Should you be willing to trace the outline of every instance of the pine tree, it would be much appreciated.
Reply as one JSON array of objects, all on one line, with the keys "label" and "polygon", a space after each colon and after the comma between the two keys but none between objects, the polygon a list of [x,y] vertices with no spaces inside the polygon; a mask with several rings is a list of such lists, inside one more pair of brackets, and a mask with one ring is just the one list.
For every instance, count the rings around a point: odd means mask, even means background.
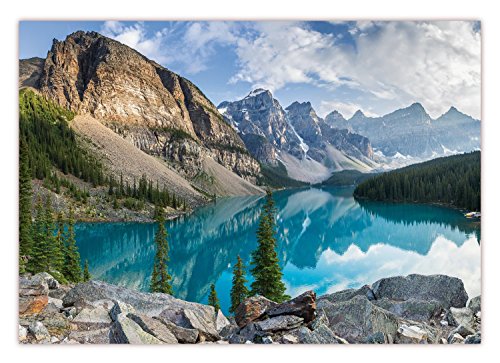
[{"label": "pine tree", "polygon": [[172,287],[170,283],[171,277],[168,273],[169,249],[167,238],[167,232],[165,228],[165,222],[163,208],[157,206],[155,210],[155,219],[158,226],[155,236],[156,254],[155,253],[154,263],[150,286],[151,292],[158,292],[172,294]]},{"label": "pine tree", "polygon": [[232,286],[230,294],[231,300],[231,305],[229,311],[232,313],[234,313],[236,309],[245,298],[248,297],[249,293],[248,288],[244,285],[247,281],[245,277],[245,267],[243,262],[239,255],[237,257],[237,262],[233,269],[233,273]]},{"label": "pine tree", "polygon": [[211,284],[209,297],[208,298],[208,305],[213,306],[216,312],[218,312],[219,309],[220,311],[220,303],[215,289],[215,285],[213,284]]},{"label": "pine tree", "polygon": [[73,208],[71,206],[70,209],[68,219],[68,224],[67,233],[65,241],[65,263],[63,271],[64,276],[68,281],[76,283],[81,281],[82,277],[82,272],[80,262],[80,257],[76,243],[75,237],[74,224],[75,224]]},{"label": "pine tree", "polygon": [[46,233],[45,216],[42,201],[40,197],[38,197],[35,208],[35,219],[33,225],[33,244],[30,257],[28,260],[27,269],[28,272],[35,273],[43,272],[47,263],[49,256],[49,248],[46,237]]},{"label": "pine tree", "polygon": [[29,158],[27,145],[25,140],[21,137],[20,141],[19,158],[19,268],[21,273],[25,271],[26,267],[26,259],[31,253],[32,246],[33,242],[32,237],[32,226],[31,203],[32,194],[31,177],[31,172],[29,164]]},{"label": "pine tree", "polygon": [[86,282],[90,280],[91,278],[91,276],[89,272],[88,260],[85,260],[84,268],[83,273],[83,282]]},{"label": "pine tree", "polygon": [[261,295],[271,300],[279,303],[285,301],[291,297],[285,294],[286,288],[282,280],[282,273],[276,250],[275,225],[275,209],[271,191],[268,190],[265,204],[261,213],[257,234],[258,248],[252,252],[252,259],[251,263],[253,266],[251,270],[254,280],[251,285],[251,295]]}]

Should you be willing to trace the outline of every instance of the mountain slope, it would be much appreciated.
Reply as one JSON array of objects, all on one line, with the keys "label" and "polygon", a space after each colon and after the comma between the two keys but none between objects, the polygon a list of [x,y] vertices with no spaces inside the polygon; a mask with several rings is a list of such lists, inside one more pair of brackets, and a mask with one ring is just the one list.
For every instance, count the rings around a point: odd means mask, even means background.
[{"label": "mountain slope", "polygon": [[[91,116],[146,153],[167,159],[182,176],[189,179],[204,171],[202,160],[209,157],[229,170],[254,183],[260,172],[259,163],[246,152],[244,144],[235,131],[223,119],[215,107],[193,83],[150,60],[127,46],[94,32],[79,32],[70,35],[63,41],[55,40],[45,60],[40,63],[40,77],[30,83],[43,95],[78,114]],[[20,68],[27,67],[27,60],[20,61]]]}]

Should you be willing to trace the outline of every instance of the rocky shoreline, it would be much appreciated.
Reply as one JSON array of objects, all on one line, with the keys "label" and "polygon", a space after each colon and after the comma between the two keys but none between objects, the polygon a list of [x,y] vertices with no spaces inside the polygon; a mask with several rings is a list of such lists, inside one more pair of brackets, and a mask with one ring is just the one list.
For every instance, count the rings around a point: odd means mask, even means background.
[{"label": "rocky shoreline", "polygon": [[215,312],[214,307],[180,300],[166,294],[144,293],[98,281],[90,281],[73,286],[61,285],[49,274],[41,273],[34,276],[24,275],[19,277],[19,342],[24,344],[277,344],[477,344],[481,342],[481,297],[469,298],[460,279],[443,275],[412,275],[385,278],[357,289],[350,289],[317,297],[314,291],[308,291],[286,302],[278,304],[258,295],[247,299],[237,309],[234,317],[226,318],[221,311]]}]

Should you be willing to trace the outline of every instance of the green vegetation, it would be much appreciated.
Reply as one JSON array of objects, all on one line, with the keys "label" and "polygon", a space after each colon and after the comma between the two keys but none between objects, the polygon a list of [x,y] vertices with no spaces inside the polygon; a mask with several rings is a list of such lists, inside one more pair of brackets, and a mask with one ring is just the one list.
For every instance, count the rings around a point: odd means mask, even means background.
[{"label": "green vegetation", "polygon": [[237,257],[237,262],[233,269],[233,275],[231,293],[230,291],[231,304],[229,312],[234,313],[236,309],[244,299],[248,297],[249,293],[248,288],[244,285],[247,281],[245,277],[245,267],[243,262],[239,255]]},{"label": "green vegetation", "polygon": [[326,180],[321,183],[321,185],[332,186],[346,186],[357,185],[377,175],[373,173],[363,173],[357,170],[343,170],[341,171],[335,172]]},{"label": "green vegetation", "polygon": [[381,201],[406,202],[439,203],[470,210],[480,210],[480,151],[440,158],[381,174],[358,185],[353,194],[357,198]]},{"label": "green vegetation", "polygon": [[271,191],[268,190],[265,204],[261,213],[257,234],[258,248],[252,252],[251,270],[254,280],[251,285],[251,295],[261,295],[271,300],[279,303],[285,301],[291,297],[285,294],[286,287],[282,281],[283,274],[280,267],[276,249],[275,224],[275,209]]},{"label": "green vegetation", "polygon": [[75,223],[73,208],[71,207],[69,211],[68,222],[68,227],[66,232],[65,245],[65,261],[63,271],[64,276],[66,277],[68,281],[76,283],[82,281],[82,272],[80,259],[80,255],[77,248],[76,243],[74,227]]},{"label": "green vegetation", "polygon": [[290,178],[287,173],[286,168],[283,163],[278,161],[278,166],[274,167],[269,165],[261,164],[261,171],[262,177],[258,177],[257,184],[260,185],[266,185],[272,188],[296,188],[305,186],[307,183]]},{"label": "green vegetation", "polygon": [[31,203],[32,197],[31,174],[29,166],[29,159],[27,145],[24,139],[20,138],[19,163],[19,266],[21,273],[25,271],[26,265],[26,257],[32,249],[32,226]]},{"label": "green vegetation", "polygon": [[91,280],[91,276],[89,271],[88,260],[85,260],[83,275],[83,281],[86,282]]},{"label": "green vegetation", "polygon": [[167,232],[165,228],[165,221],[163,208],[157,206],[155,209],[155,219],[158,228],[155,235],[155,240],[156,250],[153,269],[150,286],[150,291],[163,293],[172,294],[171,277],[168,273],[169,249],[169,245],[167,239]]},{"label": "green vegetation", "polygon": [[216,312],[218,312],[219,309],[220,311],[220,303],[216,293],[215,286],[214,284],[211,284],[209,297],[208,298],[208,305],[213,306]]}]

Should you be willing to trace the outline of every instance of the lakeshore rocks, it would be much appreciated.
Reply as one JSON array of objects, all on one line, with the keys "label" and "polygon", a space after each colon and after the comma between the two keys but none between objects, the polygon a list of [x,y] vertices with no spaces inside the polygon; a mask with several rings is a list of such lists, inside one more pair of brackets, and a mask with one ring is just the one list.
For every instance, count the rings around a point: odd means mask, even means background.
[{"label": "lakeshore rocks", "polygon": [[[403,278],[393,278],[378,280],[372,287],[366,285],[358,289],[350,289],[318,297],[313,291],[308,291],[288,301],[278,304],[258,295],[248,298],[237,308],[235,317],[228,320],[220,310],[216,312],[213,307],[177,299],[169,295],[142,293],[97,281],[82,283],[69,289],[51,281],[52,277],[48,275],[20,276],[20,301],[45,298],[47,303],[29,311],[20,309],[18,340],[25,344],[259,344],[481,344],[481,324],[480,297],[472,298],[466,308],[463,299],[465,292],[460,280],[445,276],[421,276],[413,275]],[[450,291],[431,292],[429,287],[434,283]],[[47,296],[52,292],[63,290],[64,294],[58,294],[62,299]]]}]

